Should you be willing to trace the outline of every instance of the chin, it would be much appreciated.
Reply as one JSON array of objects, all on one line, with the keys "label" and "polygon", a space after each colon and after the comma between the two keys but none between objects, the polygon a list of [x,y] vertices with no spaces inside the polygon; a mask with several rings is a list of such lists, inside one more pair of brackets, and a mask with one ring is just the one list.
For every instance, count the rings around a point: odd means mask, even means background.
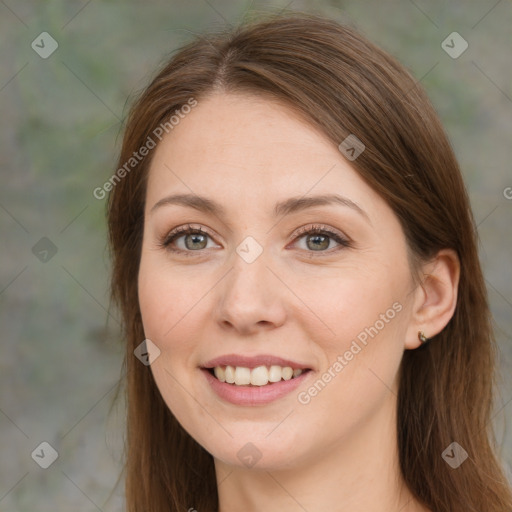
[{"label": "chin", "polygon": [[[229,466],[257,471],[274,471],[291,469],[301,464],[307,457],[304,451],[305,443],[288,436],[281,438],[269,439],[268,434],[269,430],[265,428],[265,433],[258,435],[251,435],[245,434],[235,435],[227,441],[223,440],[217,444],[213,444],[211,438],[203,447],[217,460]],[[296,451],[298,446],[302,447],[300,452]]]}]

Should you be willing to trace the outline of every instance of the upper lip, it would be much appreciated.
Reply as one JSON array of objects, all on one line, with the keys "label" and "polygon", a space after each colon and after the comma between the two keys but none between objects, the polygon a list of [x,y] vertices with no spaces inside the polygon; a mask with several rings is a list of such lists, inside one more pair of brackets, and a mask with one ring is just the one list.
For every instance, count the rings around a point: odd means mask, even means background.
[{"label": "upper lip", "polygon": [[284,367],[290,367],[293,369],[312,369],[308,365],[287,359],[271,355],[266,354],[254,356],[246,356],[234,354],[230,354],[226,355],[222,355],[207,362],[202,365],[203,368],[214,368],[218,366],[234,366],[251,368],[255,368],[261,366],[270,366],[274,365]]}]

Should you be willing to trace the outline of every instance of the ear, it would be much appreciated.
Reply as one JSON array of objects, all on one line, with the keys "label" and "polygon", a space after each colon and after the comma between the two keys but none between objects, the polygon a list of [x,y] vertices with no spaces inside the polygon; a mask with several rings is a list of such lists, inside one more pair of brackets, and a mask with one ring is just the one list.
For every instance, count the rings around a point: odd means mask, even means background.
[{"label": "ear", "polygon": [[413,310],[411,316],[411,322],[408,328],[405,344],[405,349],[414,349],[421,345],[417,333],[422,330],[427,338],[431,338],[443,330],[453,316],[457,301],[457,293],[460,274],[460,263],[456,252],[450,249],[443,249],[430,261],[423,266],[421,282],[414,293]]}]

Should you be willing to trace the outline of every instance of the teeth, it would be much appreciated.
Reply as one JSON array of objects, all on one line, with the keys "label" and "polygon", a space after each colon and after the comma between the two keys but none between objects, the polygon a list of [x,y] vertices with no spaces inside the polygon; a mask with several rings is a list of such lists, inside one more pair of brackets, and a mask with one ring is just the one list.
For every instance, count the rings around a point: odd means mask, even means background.
[{"label": "teeth", "polygon": [[235,383],[235,371],[234,367],[230,366],[226,366],[225,371],[225,380],[226,382],[231,384]]},{"label": "teeth", "polygon": [[282,368],[279,366],[271,366],[268,373],[269,373],[269,379],[267,379],[271,382],[278,382],[281,380],[282,374]]},{"label": "teeth", "polygon": [[243,367],[236,367],[235,372],[235,384],[240,385],[247,385],[251,383],[251,371],[249,368]]},{"label": "teeth", "polygon": [[284,367],[282,370],[282,378],[286,381],[291,379],[293,375],[293,369],[290,367]]},{"label": "teeth", "polygon": [[[269,372],[265,366],[261,366],[250,370],[250,384],[257,386],[262,386],[268,384],[269,376]],[[237,381],[234,382],[237,384]]]},{"label": "teeth", "polygon": [[217,378],[220,382],[225,382],[226,380],[225,370],[221,367],[215,367],[214,369],[214,373]]},{"label": "teeth", "polygon": [[214,368],[214,374],[219,381],[240,386],[246,385],[261,386],[281,381],[282,379],[286,381],[301,375],[303,371],[302,369],[293,369],[290,367],[284,367],[273,365],[268,368],[265,366],[260,366],[252,369],[245,367],[234,367],[229,365],[225,367],[218,366]]}]

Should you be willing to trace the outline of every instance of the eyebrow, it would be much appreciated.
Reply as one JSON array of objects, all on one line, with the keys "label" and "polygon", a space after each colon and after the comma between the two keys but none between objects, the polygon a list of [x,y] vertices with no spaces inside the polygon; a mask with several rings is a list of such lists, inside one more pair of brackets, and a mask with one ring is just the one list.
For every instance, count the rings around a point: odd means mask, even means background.
[{"label": "eyebrow", "polygon": [[[274,208],[274,217],[287,215],[313,207],[331,205],[339,205],[347,207],[357,212],[371,224],[368,214],[357,204],[353,201],[343,196],[335,194],[326,194],[322,195],[303,197],[292,197],[276,204]],[[197,210],[217,216],[221,218],[226,218],[227,213],[222,205],[211,199],[194,194],[178,194],[165,197],[161,199],[151,208],[150,213],[161,207],[169,205],[179,205],[193,208]]]}]

